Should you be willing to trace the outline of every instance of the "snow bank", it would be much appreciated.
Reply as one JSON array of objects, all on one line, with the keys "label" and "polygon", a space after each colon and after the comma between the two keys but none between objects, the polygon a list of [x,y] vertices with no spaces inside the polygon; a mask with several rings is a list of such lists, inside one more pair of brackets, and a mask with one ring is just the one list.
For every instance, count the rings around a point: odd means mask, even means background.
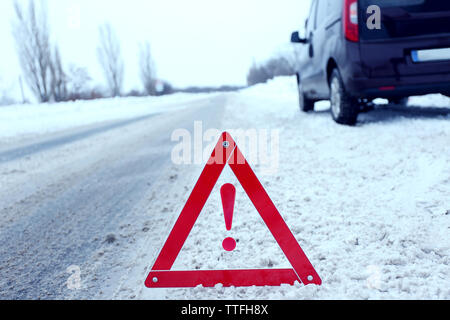
[{"label": "snow bank", "polygon": [[[70,102],[54,104],[35,104],[0,107],[0,138],[8,138],[31,134],[43,134],[101,122],[126,119],[168,111],[184,107],[184,103],[208,96],[208,94],[186,94],[181,93],[162,97],[118,98]],[[265,84],[256,85],[241,91],[241,95],[255,99],[275,99],[281,103],[294,103],[297,98],[296,94],[297,86],[294,77],[278,77]],[[440,95],[429,95],[420,97],[410,97],[409,106],[450,107],[450,98]],[[317,109],[322,110],[328,108],[330,103],[322,101],[317,103]],[[260,106],[264,108],[264,102]],[[296,111],[294,108],[289,111]]]},{"label": "snow bank", "polygon": [[43,134],[62,130],[101,122],[134,118],[141,116],[170,111],[175,109],[182,108],[190,101],[208,96],[205,94],[184,94],[180,93],[161,97],[142,97],[116,98],[48,104],[39,104],[15,105],[4,107],[0,107],[0,138],[8,138],[28,134]]},{"label": "snow bank", "polygon": [[450,108],[450,98],[446,96],[438,94],[431,94],[433,95],[418,96],[410,97],[408,104],[410,106],[415,106],[436,107],[445,107]]},{"label": "snow bank", "polygon": [[[223,288],[220,284],[214,288],[144,290],[139,298],[180,299],[450,299],[450,162],[450,118],[432,114],[415,114],[410,117],[407,107],[404,112],[379,108],[363,116],[357,127],[348,127],[337,125],[326,110],[307,114],[298,112],[295,78],[280,78],[266,84],[255,86],[229,97],[224,128],[260,128],[280,130],[280,167],[276,175],[262,177],[261,181],[307,255],[323,280],[323,286],[291,286],[252,288]],[[289,265],[231,171],[225,170],[175,263],[174,269],[269,268],[285,267]],[[219,188],[221,183],[233,182],[238,188],[232,234],[226,232],[220,203]],[[443,96],[413,98],[414,105],[420,103],[425,107],[449,103]],[[220,247],[222,239],[230,235],[239,239],[237,251],[225,253]],[[174,202],[173,208],[181,209],[184,202],[178,197],[169,196],[164,203]],[[175,194],[185,194],[187,190],[192,190],[194,181],[186,181]],[[174,210],[172,220],[178,216],[179,210]],[[167,236],[170,229],[160,232]],[[140,274],[140,281],[147,276]]]},{"label": "snow bank", "polygon": [[[296,95],[297,85],[295,77],[277,77],[277,78],[270,80],[266,83],[256,85],[242,91],[245,95],[250,96],[271,97],[279,99],[296,99]],[[408,105],[410,106],[433,107],[446,107],[450,108],[450,98],[440,94],[429,94],[431,95],[417,96],[413,96],[409,98]],[[325,107],[329,107],[329,103],[325,101],[320,101],[319,109]],[[375,101],[384,104],[388,101],[383,99],[378,99]]]}]

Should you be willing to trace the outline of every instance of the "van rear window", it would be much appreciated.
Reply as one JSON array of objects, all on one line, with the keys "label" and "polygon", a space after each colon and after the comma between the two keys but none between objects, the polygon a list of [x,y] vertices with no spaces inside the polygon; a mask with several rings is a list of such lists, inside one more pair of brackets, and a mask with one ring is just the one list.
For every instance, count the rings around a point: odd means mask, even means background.
[{"label": "van rear window", "polygon": [[[445,34],[450,34],[450,1],[446,0],[359,0],[361,21],[360,28],[361,38],[369,40],[410,37],[417,36]],[[366,23],[371,14],[367,14],[367,8],[372,5],[376,5],[380,7],[381,11],[381,29],[368,29]]]}]

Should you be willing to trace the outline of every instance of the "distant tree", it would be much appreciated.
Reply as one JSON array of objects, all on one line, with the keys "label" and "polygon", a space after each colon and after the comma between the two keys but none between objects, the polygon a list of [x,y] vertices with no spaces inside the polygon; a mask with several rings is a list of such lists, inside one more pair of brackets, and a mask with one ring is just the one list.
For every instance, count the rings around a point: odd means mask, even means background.
[{"label": "distant tree", "polygon": [[90,100],[101,99],[106,98],[106,96],[103,89],[99,87],[95,87],[91,89],[90,90],[88,97],[85,99]]},{"label": "distant tree", "polygon": [[39,12],[36,7],[34,1],[29,0],[27,9],[23,8],[16,0],[14,1],[15,17],[13,21],[13,36],[15,40],[18,55],[24,78],[33,93],[40,102],[46,102],[50,100],[52,93],[52,83],[50,66],[51,64],[51,48],[49,38],[49,28],[45,5],[42,3]]},{"label": "distant tree", "polygon": [[127,93],[124,95],[127,97],[141,97],[145,95],[145,93],[143,93],[140,91],[136,89],[133,89],[131,90]]},{"label": "distant tree", "polygon": [[168,95],[173,93],[174,92],[173,87],[169,82],[165,81],[163,81],[162,91],[160,91],[159,90],[158,95]]},{"label": "distant tree", "polygon": [[120,96],[122,89],[124,77],[124,64],[121,53],[121,49],[119,40],[111,25],[109,24],[105,24],[99,28],[100,39],[100,43],[97,50],[99,62],[100,62],[112,96]]},{"label": "distant tree", "polygon": [[155,79],[152,85],[154,88],[155,93],[154,94],[155,96],[159,96],[171,94],[175,91],[174,90],[172,86],[169,82],[163,80],[157,79]]},{"label": "distant tree", "polygon": [[289,76],[295,74],[295,69],[294,71],[293,66],[291,63],[286,57],[282,56],[281,57],[273,58],[268,61],[265,66],[268,71],[269,75],[273,78],[273,77],[282,76]]},{"label": "distant tree", "polygon": [[71,65],[69,69],[68,77],[69,97],[67,97],[71,100],[89,99],[91,90],[89,84],[92,80],[86,68],[80,67],[73,65]]},{"label": "distant tree", "polygon": [[262,64],[258,65],[254,62],[250,69],[248,73],[247,78],[248,85],[254,85],[260,83],[264,83],[271,79],[275,77],[282,76],[287,76],[294,75],[296,71],[296,61],[292,61],[291,57],[282,56],[278,56],[270,59]]},{"label": "distant tree", "polygon": [[60,54],[59,49],[55,46],[53,57],[52,55],[50,63],[51,81],[51,92],[53,97],[56,102],[59,102],[68,100],[68,78],[63,68]]},{"label": "distant tree", "polygon": [[172,89],[172,93],[176,92],[176,93],[180,92],[185,93],[202,93],[223,92],[228,92],[237,91],[246,88],[245,86],[238,86],[222,85],[224,86],[216,87],[202,87],[194,86],[183,88],[174,88]]},{"label": "distant tree", "polygon": [[148,95],[155,95],[157,94],[155,86],[156,68],[152,57],[151,50],[149,41],[140,45],[139,55],[140,59],[139,61],[140,65],[140,74],[143,85]]},{"label": "distant tree", "polygon": [[254,61],[248,73],[247,78],[247,82],[249,86],[253,85],[266,82],[270,77],[265,68],[263,65],[257,65]]}]

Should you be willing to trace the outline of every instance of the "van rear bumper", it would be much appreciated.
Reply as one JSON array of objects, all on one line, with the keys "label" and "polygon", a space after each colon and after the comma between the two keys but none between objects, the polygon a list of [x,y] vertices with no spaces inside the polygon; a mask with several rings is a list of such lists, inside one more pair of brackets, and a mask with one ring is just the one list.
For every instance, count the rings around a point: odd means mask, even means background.
[{"label": "van rear bumper", "polygon": [[350,78],[344,81],[347,91],[353,96],[360,98],[366,98],[370,99],[379,98],[387,98],[402,97],[435,93],[450,93],[450,74],[436,74],[434,75],[427,75],[400,77],[396,78],[391,77],[387,78],[370,78],[366,77]]}]

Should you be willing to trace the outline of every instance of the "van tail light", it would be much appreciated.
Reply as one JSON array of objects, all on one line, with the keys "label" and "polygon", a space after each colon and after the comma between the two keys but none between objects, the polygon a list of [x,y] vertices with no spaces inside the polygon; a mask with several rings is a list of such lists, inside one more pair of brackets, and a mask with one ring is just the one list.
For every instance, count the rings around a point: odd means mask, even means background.
[{"label": "van tail light", "polygon": [[344,13],[344,18],[343,16],[345,35],[346,39],[353,42],[359,42],[358,15],[358,0],[345,0]]}]

